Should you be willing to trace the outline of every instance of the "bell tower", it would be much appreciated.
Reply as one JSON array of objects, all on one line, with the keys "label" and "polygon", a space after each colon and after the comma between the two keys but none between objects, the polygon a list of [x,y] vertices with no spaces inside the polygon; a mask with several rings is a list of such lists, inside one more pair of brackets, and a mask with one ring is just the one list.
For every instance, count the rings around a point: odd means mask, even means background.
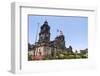
[{"label": "bell tower", "polygon": [[41,27],[39,35],[39,41],[38,42],[42,43],[46,43],[50,42],[50,26],[49,26],[47,21],[45,21],[43,25]]}]

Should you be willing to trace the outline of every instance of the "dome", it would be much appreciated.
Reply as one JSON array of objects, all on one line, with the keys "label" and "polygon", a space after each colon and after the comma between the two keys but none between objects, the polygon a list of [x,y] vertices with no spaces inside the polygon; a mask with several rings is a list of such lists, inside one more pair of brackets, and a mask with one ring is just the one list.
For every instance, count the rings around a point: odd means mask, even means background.
[{"label": "dome", "polygon": [[42,24],[41,29],[43,29],[45,27],[49,29],[50,29],[50,26],[49,26],[47,21],[45,21],[43,25]]},{"label": "dome", "polygon": [[48,24],[47,19],[44,23],[45,24],[49,25]]}]

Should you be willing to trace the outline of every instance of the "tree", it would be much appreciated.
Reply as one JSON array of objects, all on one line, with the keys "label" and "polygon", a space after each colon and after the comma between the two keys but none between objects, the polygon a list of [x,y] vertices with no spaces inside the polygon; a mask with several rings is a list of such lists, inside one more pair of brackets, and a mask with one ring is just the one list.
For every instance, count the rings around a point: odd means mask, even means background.
[{"label": "tree", "polygon": [[31,48],[31,44],[29,42],[28,44],[28,50],[32,49]]}]

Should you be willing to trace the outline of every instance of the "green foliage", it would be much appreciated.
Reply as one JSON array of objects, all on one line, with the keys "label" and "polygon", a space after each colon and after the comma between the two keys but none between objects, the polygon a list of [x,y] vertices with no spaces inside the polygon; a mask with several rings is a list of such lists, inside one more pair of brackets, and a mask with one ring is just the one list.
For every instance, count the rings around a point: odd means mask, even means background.
[{"label": "green foliage", "polygon": [[65,52],[59,51],[57,52],[55,57],[52,58],[55,59],[76,59],[87,58],[87,56],[88,58],[87,53],[80,53],[74,52],[76,53],[69,52],[63,51]]},{"label": "green foliage", "polygon": [[[54,56],[50,55],[48,55],[43,58],[43,60],[48,60],[61,59],[77,59],[88,58],[88,52],[84,51],[86,52],[83,51],[79,53],[77,52],[73,52],[61,51],[57,51]],[[30,55],[29,57],[28,55],[28,60],[32,60]]]},{"label": "green foliage", "polygon": [[28,61],[32,60],[32,57],[31,59],[32,55],[28,55]]}]

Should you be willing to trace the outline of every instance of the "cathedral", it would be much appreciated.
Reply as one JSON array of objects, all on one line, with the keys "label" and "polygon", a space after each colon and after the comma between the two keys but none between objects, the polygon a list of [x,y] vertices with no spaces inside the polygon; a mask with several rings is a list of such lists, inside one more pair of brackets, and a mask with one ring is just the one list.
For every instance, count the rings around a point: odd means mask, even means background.
[{"label": "cathedral", "polygon": [[50,41],[50,37],[52,34],[50,32],[50,27],[47,21],[46,20],[40,28],[39,37],[39,38],[37,42],[35,42],[35,44],[31,46],[31,49],[28,44],[28,54],[31,55],[31,59],[34,60],[43,60],[44,57],[49,56],[53,58],[55,58],[55,57],[58,51],[59,52],[64,52],[62,51],[71,52],[72,54],[73,50],[72,52],[72,48],[70,45],[69,48],[66,48],[65,43],[65,36],[64,36],[62,31],[60,31],[60,34],[56,37],[55,38],[53,41]]}]

